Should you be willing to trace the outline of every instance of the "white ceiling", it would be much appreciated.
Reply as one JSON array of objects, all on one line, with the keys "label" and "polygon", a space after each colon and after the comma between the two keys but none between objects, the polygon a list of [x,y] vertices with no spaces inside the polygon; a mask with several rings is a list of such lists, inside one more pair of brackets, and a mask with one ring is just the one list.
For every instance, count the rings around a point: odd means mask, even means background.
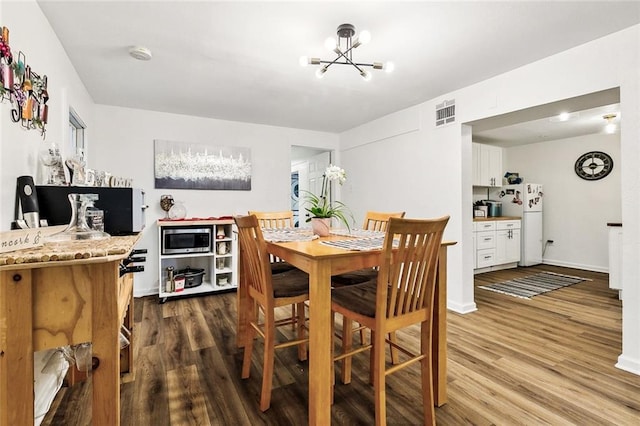
[{"label": "white ceiling", "polygon": [[[72,1],[38,0],[40,5],[91,95],[96,103],[214,118],[333,132],[343,131],[398,110],[414,105],[630,26],[640,22],[640,2],[599,1],[511,1],[429,2],[295,1],[290,2],[138,1]],[[313,68],[299,67],[298,58],[303,55],[334,59],[323,46],[325,38],[335,35],[336,26],[349,22],[359,30],[369,29],[373,40],[354,51],[354,60],[361,62],[394,61],[396,70],[390,74],[375,70],[372,81],[366,82],[349,66],[332,67],[321,81],[315,77]],[[132,45],[146,46],[154,53],[151,61],[136,61],[126,53]]]},{"label": "white ceiling", "polygon": [[[616,125],[616,134],[621,129],[620,94],[619,87],[605,90],[530,108],[468,123],[472,125],[474,142],[484,143],[506,147],[563,139],[591,134],[605,133],[605,126],[610,122]],[[560,113],[568,113],[568,119],[560,120]],[[616,115],[611,121],[604,119],[605,115]]]}]

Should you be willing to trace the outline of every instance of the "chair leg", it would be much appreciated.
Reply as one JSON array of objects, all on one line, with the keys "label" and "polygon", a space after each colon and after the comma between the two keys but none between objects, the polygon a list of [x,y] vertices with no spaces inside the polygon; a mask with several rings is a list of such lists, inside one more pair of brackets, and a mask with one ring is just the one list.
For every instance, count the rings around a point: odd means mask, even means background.
[{"label": "chair leg", "polygon": [[[390,348],[391,362],[394,366],[395,365],[399,363],[399,354],[397,348],[390,344]],[[397,339],[396,332],[394,331],[389,333],[389,341],[395,344],[397,344]]]},{"label": "chair leg", "polygon": [[[343,316],[342,335],[342,355],[350,351],[352,347],[353,333],[352,329],[353,325],[353,321],[347,317]],[[341,378],[342,383],[349,384],[351,380],[352,361],[352,357],[349,356],[342,359]]]},{"label": "chair leg", "polygon": [[376,342],[376,334],[373,328],[370,332],[370,337],[372,346],[373,346],[369,353],[370,355],[370,359],[369,380],[369,384],[373,386],[374,384],[375,359],[375,353],[373,349],[375,348]]},{"label": "chair leg", "polygon": [[335,404],[334,403],[335,379],[335,363],[333,360],[333,356],[335,351],[334,346],[335,348],[335,334],[334,330],[335,326],[335,313],[333,310],[331,313],[331,355],[332,359],[330,371],[331,376],[332,380],[331,393],[331,405]]},{"label": "chair leg", "polygon": [[373,372],[373,382],[375,398],[375,426],[386,426],[386,399],[385,376],[385,333],[381,332],[374,333],[373,330],[371,336],[373,346],[372,350],[373,356],[373,362],[371,365],[371,369]]},{"label": "chair leg", "polygon": [[421,361],[421,382],[423,398],[424,416],[424,424],[434,426],[436,425],[435,415],[433,387],[432,349],[431,334],[432,333],[430,321],[421,322],[421,353],[426,355]]},{"label": "chair leg", "polygon": [[[298,339],[305,339],[305,315],[304,302],[297,304],[297,323],[296,321],[297,329],[297,335]],[[298,345],[298,359],[301,361],[307,361],[307,344],[304,342]],[[295,313],[295,303],[292,307]]]},{"label": "chair leg", "polygon": [[244,379],[248,378],[250,375],[251,362],[253,349],[253,345],[255,338],[256,331],[251,324],[257,322],[258,316],[258,310],[253,301],[247,321],[247,324],[244,339],[244,351],[242,369],[241,377]]},{"label": "chair leg", "polygon": [[[360,345],[363,346],[365,345],[364,329],[361,328],[359,331],[360,339]],[[361,324],[358,323],[358,326],[361,327]]]},{"label": "chair leg", "polygon": [[275,321],[273,309],[269,312],[265,312],[265,322],[264,333],[265,335],[264,348],[263,376],[260,403],[260,408],[264,413],[270,406],[274,368],[275,340]]},{"label": "chair leg", "polygon": [[296,321],[297,316],[296,313],[296,304],[291,304],[291,313],[292,327],[292,331],[294,331],[296,330],[296,326],[300,324]]}]

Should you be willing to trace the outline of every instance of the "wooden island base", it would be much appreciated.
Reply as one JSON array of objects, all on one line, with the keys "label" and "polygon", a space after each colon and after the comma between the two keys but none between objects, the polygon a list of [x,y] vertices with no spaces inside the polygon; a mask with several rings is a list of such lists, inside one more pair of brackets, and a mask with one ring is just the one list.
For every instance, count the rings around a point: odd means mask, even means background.
[{"label": "wooden island base", "polygon": [[[92,342],[93,356],[99,365],[93,372],[93,425],[120,425],[120,362],[119,331],[122,323],[131,325],[133,280],[130,274],[119,277],[119,264],[132,250],[139,237],[135,236],[113,237],[105,240],[61,243],[20,252],[0,254],[0,426],[33,424],[34,403],[33,396],[33,352],[63,346]],[[133,366],[131,350],[126,357],[129,368]],[[28,260],[24,263],[14,263],[17,257]]]}]

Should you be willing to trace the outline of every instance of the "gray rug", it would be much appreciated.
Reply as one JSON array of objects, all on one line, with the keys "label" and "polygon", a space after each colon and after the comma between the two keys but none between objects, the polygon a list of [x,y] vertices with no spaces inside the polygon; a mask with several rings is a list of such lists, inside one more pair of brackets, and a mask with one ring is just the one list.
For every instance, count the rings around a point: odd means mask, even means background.
[{"label": "gray rug", "polygon": [[484,289],[520,298],[529,299],[534,296],[581,282],[589,279],[573,276],[565,275],[549,272],[544,272],[529,276],[515,279],[499,283],[477,287]]}]

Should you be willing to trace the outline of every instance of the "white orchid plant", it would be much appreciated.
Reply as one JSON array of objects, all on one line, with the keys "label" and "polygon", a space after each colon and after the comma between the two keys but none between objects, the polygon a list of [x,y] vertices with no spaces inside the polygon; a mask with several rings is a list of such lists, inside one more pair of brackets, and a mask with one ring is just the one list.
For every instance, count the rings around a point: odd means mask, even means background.
[{"label": "white orchid plant", "polygon": [[347,206],[343,203],[339,201],[330,202],[329,197],[331,182],[336,181],[341,185],[346,181],[346,174],[345,170],[335,165],[330,164],[326,169],[323,178],[322,187],[320,195],[315,195],[309,191],[305,191],[305,199],[310,207],[306,207],[306,210],[311,213],[311,217],[307,219],[307,223],[313,218],[336,218],[342,222],[349,230],[350,228],[348,217],[350,217],[353,224],[353,217]]}]

